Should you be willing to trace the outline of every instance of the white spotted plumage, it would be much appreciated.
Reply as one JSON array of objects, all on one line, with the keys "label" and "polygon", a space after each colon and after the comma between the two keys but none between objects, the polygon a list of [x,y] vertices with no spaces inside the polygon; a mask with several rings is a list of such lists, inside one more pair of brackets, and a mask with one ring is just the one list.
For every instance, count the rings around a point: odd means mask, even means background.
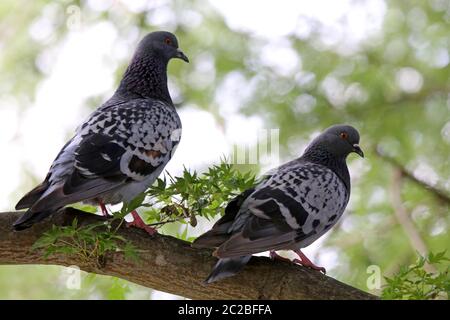
[{"label": "white spotted plumage", "polygon": [[[75,135],[62,150],[55,160],[50,168],[48,176],[49,185],[43,196],[47,196],[64,185],[76,169],[84,176],[93,179],[102,180],[104,192],[98,191],[91,195],[87,192],[76,197],[76,201],[83,201],[96,204],[98,200],[112,204],[131,200],[150,186],[156,179],[172,156],[175,149],[181,138],[181,121],[173,106],[151,99],[137,99],[132,101],[111,106],[106,105],[93,113],[77,130]],[[118,160],[119,162],[120,172],[123,176],[119,184],[116,180],[109,183],[103,178],[108,172],[99,174],[77,161],[79,146],[87,139],[96,135],[103,135],[119,148],[123,149],[123,153]],[[136,172],[130,167],[130,163],[134,156],[142,160],[150,167],[154,168],[151,173],[147,174]],[[55,208],[72,202],[73,198],[68,196],[54,204]],[[107,152],[99,152],[100,157],[107,162],[115,161]]]},{"label": "white spotted plumage", "polygon": [[[248,196],[241,206],[235,222],[230,227],[229,231],[240,230],[244,221],[240,220],[241,214],[245,220],[251,218],[251,214],[264,219],[283,219],[292,230],[292,242],[289,247],[296,248],[306,247],[326,232],[336,223],[343,213],[349,199],[349,192],[341,179],[331,170],[324,166],[299,160],[291,162],[288,166],[282,166],[280,170],[272,171],[269,177],[254,188],[253,193]],[[264,209],[264,205],[272,201],[278,206],[279,211],[267,213]],[[299,234],[306,235],[300,242],[294,240]],[[286,201],[294,203],[297,212],[292,211],[292,205],[287,205]],[[258,199],[260,192],[264,192],[263,199]],[[270,247],[262,247],[261,251],[271,250]],[[284,196],[278,196],[276,189]],[[277,217],[273,215],[282,215]]]},{"label": "white spotted plumage", "polygon": [[[124,152],[120,159],[120,170],[122,174],[130,179],[130,181],[95,197],[106,203],[116,203],[124,201],[129,201],[149,187],[159,175],[172,156],[172,152],[179,142],[182,134],[172,134],[181,131],[181,122],[174,107],[163,102],[151,99],[136,99],[125,103],[100,108],[91,115],[78,129],[75,136],[75,141],[81,141],[93,134],[103,134],[110,137],[112,142],[123,148]],[[61,156],[73,159],[73,162],[65,162],[64,166],[73,167],[79,170],[85,175],[95,176],[96,174],[75,161],[76,151],[71,147],[68,151],[64,150]],[[135,156],[144,161],[156,169],[150,174],[144,174],[133,171],[130,167],[130,161]],[[109,162],[113,161],[107,153],[100,153],[101,157]],[[70,169],[63,169],[62,174],[70,173]],[[61,180],[64,178],[58,175],[57,180]],[[53,165],[49,173],[53,175]],[[154,152],[161,156],[153,156]]]},{"label": "white spotted plumage", "polygon": [[239,272],[249,260],[252,254],[271,250],[271,256],[276,257],[275,250],[293,250],[300,258],[297,263],[323,271],[324,269],[316,266],[301,252],[301,248],[307,247],[333,227],[342,215],[348,203],[350,194],[350,178],[345,159],[352,151],[364,156],[359,146],[359,134],[352,126],[338,125],[329,128],[315,139],[300,158],[289,162],[269,172],[259,184],[237,196],[228,205],[222,218],[207,232],[193,242],[196,247],[216,248],[215,254],[219,259],[206,282],[212,282]]},{"label": "white spotted plumage", "polygon": [[154,32],[147,35],[140,43],[123,76],[118,88],[112,97],[89,116],[77,129],[74,136],[62,149],[52,164],[45,180],[21,199],[15,209],[29,209],[14,224],[15,230],[22,230],[43,219],[66,205],[81,201],[99,204],[106,215],[103,204],[113,204],[124,201],[128,202],[144,191],[154,182],[170,159],[181,137],[181,123],[169,93],[167,85],[167,64],[171,58],[180,58],[188,63],[188,58],[179,50],[177,38],[169,32]]}]

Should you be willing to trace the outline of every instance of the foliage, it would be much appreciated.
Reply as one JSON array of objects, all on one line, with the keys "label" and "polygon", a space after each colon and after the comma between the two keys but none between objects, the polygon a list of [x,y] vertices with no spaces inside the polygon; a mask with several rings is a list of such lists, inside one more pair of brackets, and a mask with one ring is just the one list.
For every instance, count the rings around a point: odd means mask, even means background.
[{"label": "foliage", "polygon": [[126,294],[130,292],[130,289],[127,282],[123,280],[118,278],[114,278],[113,282],[112,280],[112,285],[109,291],[108,290],[108,294],[107,298],[110,300],[123,300],[126,298]]},{"label": "foliage", "polygon": [[200,175],[195,171],[191,172],[185,168],[181,176],[177,177],[173,177],[168,173],[169,180],[159,178],[151,188],[145,194],[150,197],[150,202],[141,204],[148,209],[144,213],[149,223],[158,226],[164,225],[169,222],[181,222],[185,223],[189,222],[191,226],[195,227],[197,223],[197,217],[204,217],[210,219],[222,214],[227,203],[236,195],[253,186],[256,182],[255,175],[250,172],[242,173],[234,168],[223,160],[220,164],[211,166],[207,171]]},{"label": "foliage", "polygon": [[112,228],[111,221],[99,222],[84,226],[79,226],[76,217],[70,226],[53,226],[52,229],[44,233],[32,246],[32,250],[42,249],[45,257],[54,254],[74,255],[79,258],[83,263],[95,262],[98,267],[102,267],[109,252],[123,252],[126,258],[138,261],[137,249],[125,239],[121,236],[116,234],[118,228]]},{"label": "foliage", "polygon": [[[439,299],[448,299],[450,295],[450,259],[445,256],[445,252],[441,252],[436,254],[431,253],[426,257],[419,256],[418,260],[414,264],[407,266],[403,266],[398,273],[391,278],[385,277],[387,283],[383,289],[382,294],[382,299],[403,299],[416,300]],[[432,265],[436,267],[443,266],[444,270],[437,273],[429,272],[425,270],[427,264]]]}]

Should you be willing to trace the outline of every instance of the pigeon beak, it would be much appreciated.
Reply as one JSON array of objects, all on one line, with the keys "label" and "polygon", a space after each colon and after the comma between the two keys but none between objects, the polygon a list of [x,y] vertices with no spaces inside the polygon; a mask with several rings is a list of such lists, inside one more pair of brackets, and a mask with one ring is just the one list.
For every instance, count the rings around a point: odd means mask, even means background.
[{"label": "pigeon beak", "polygon": [[353,152],[357,153],[357,154],[363,158],[364,158],[364,154],[362,150],[358,144],[353,144]]},{"label": "pigeon beak", "polygon": [[176,52],[175,57],[181,59],[186,62],[189,63],[189,59],[188,58],[180,49],[177,49]]}]

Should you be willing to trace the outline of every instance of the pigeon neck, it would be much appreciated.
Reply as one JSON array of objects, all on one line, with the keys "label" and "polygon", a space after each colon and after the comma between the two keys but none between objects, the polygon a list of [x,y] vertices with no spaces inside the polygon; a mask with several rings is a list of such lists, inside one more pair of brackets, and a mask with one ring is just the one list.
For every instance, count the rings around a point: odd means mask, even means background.
[{"label": "pigeon neck", "polygon": [[314,148],[309,147],[301,157],[305,161],[310,162],[322,165],[330,169],[338,175],[345,185],[348,191],[350,191],[350,177],[348,169],[346,162],[346,157],[337,157],[325,149],[319,146],[314,146]]},{"label": "pigeon neck", "polygon": [[147,56],[135,56],[126,70],[122,80],[117,90],[116,94],[128,96],[135,95],[146,98],[150,98],[162,100],[172,105],[173,104],[167,86],[167,66],[168,62],[160,58],[150,54],[145,55]]}]

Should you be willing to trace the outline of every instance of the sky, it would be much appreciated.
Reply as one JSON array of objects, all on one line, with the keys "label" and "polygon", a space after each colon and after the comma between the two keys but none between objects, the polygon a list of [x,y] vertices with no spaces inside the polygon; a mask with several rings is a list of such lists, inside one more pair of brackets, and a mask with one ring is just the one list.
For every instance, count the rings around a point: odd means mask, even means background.
[{"label": "sky", "polygon": [[[43,179],[53,159],[75,129],[91,112],[83,103],[88,97],[112,93],[114,89],[114,76],[119,60],[130,55],[139,38],[120,41],[116,29],[108,22],[103,21],[68,33],[57,48],[47,50],[38,57],[37,65],[46,75],[36,89],[35,99],[28,108],[20,112],[17,103],[12,98],[0,97],[0,144],[3,155],[0,159],[0,175],[3,181],[0,185],[0,193],[7,196],[0,197],[0,210],[10,210],[19,197],[18,189],[31,188],[36,181],[30,181],[29,174]],[[211,4],[224,15],[227,24],[231,29],[248,31],[255,37],[267,40],[267,46],[262,50],[261,58],[264,63],[272,66],[281,73],[290,74],[285,65],[301,68],[301,60],[283,38],[291,33],[303,38],[313,31],[309,19],[319,20],[323,26],[321,33],[324,45],[341,45],[336,48],[346,55],[357,49],[359,42],[380,30],[387,4],[380,0],[355,1],[349,0],[334,1],[330,0],[298,1],[280,0],[274,1],[256,0],[236,1],[210,0]],[[246,117],[239,114],[233,95],[237,83],[241,81],[238,74],[231,74],[219,89],[223,102],[220,112],[228,120],[225,128],[219,127],[212,114],[187,103],[179,112],[183,125],[182,141],[173,159],[166,168],[172,175],[181,172],[183,165],[192,169],[199,169],[218,161],[222,156],[230,153],[235,143],[256,144],[258,130],[265,129],[263,121],[257,116]],[[28,32],[37,40],[52,30],[44,21],[37,21]],[[331,267],[337,260],[336,253],[329,250],[320,253],[318,264],[325,264]],[[122,3],[136,10],[150,3],[140,0]],[[322,242],[318,241],[305,252],[315,253]],[[88,4],[92,7],[105,5],[105,2],[91,0]],[[186,65],[182,68],[197,68],[201,73],[202,65]],[[411,70],[404,70],[398,77],[411,76]],[[420,83],[420,78],[407,89],[414,90]],[[164,23],[170,23],[170,13],[167,19],[160,28],[165,29]],[[154,298],[170,297],[162,293]],[[183,63],[174,61],[170,63]]]}]

